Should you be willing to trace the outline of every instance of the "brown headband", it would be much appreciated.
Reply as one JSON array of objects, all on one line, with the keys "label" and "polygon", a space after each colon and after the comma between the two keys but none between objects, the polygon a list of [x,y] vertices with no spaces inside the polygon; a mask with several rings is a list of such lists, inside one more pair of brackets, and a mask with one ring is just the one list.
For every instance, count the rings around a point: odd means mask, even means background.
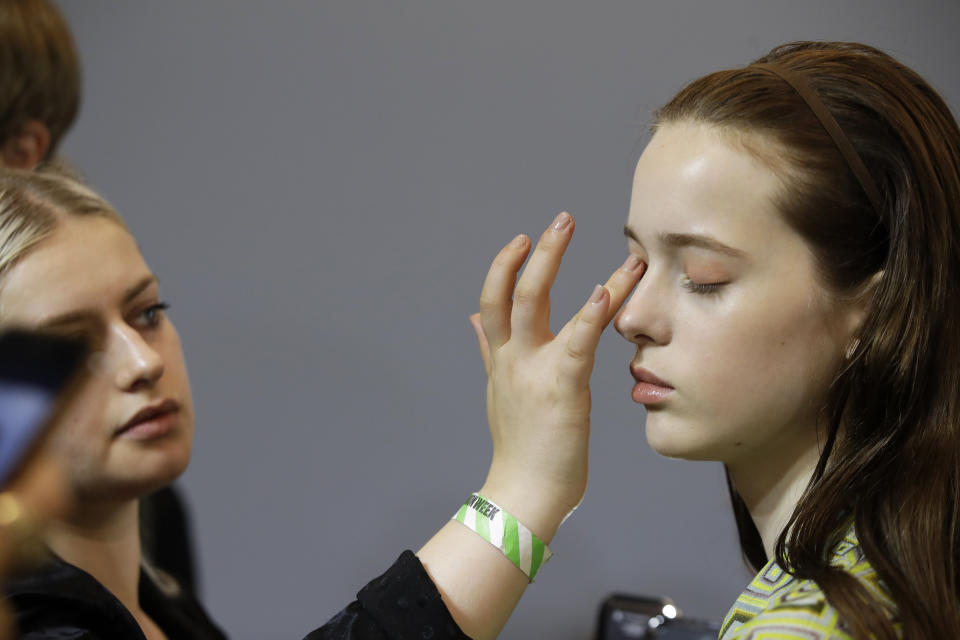
[{"label": "brown headband", "polygon": [[763,63],[756,63],[750,66],[767,71],[777,76],[789,84],[806,103],[832,139],[869,199],[875,211],[879,214],[881,210],[881,199],[879,190],[870,175],[860,156],[831,113],[809,84],[804,80],[802,76],[778,65]]}]

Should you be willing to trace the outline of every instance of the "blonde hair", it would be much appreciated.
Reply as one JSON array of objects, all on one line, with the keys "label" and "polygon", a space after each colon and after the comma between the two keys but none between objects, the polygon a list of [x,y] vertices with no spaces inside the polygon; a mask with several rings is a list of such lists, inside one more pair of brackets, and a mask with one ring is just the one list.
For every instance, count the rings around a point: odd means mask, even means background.
[{"label": "blonde hair", "polygon": [[97,216],[111,220],[126,229],[123,220],[108,202],[77,179],[62,172],[51,170],[28,172],[0,167],[0,287],[7,272],[37,244],[53,233],[67,216]]}]

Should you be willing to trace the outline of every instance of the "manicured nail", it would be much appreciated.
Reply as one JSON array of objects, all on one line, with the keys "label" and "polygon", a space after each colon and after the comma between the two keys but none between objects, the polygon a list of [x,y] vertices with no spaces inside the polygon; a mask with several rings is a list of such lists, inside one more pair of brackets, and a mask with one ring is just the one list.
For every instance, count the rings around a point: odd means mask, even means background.
[{"label": "manicured nail", "polygon": [[568,226],[572,219],[569,213],[565,212],[560,212],[554,220],[552,224],[553,230],[558,231],[562,230]]},{"label": "manicured nail", "polygon": [[601,302],[604,296],[605,288],[597,283],[589,299],[590,303],[596,304]]},{"label": "manicured nail", "polygon": [[631,254],[622,265],[621,270],[626,272],[630,272],[635,270],[640,267],[641,263],[640,259],[636,256]]},{"label": "manicured nail", "polygon": [[526,241],[526,238],[524,234],[519,234],[510,242],[510,246],[514,248],[519,248],[523,247]]}]

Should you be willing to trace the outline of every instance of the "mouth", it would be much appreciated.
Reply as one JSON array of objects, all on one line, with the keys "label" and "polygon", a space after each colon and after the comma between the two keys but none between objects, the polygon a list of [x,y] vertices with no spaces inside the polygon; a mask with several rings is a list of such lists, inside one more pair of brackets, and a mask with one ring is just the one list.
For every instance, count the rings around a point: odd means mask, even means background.
[{"label": "mouth", "polygon": [[147,406],[139,410],[115,432],[115,436],[136,439],[149,439],[162,436],[174,430],[179,423],[180,404],[172,399],[167,399]]},{"label": "mouth", "polygon": [[630,367],[630,372],[636,382],[632,390],[631,396],[634,401],[645,406],[658,404],[665,401],[670,395],[674,391],[674,387],[651,372],[633,363]]}]

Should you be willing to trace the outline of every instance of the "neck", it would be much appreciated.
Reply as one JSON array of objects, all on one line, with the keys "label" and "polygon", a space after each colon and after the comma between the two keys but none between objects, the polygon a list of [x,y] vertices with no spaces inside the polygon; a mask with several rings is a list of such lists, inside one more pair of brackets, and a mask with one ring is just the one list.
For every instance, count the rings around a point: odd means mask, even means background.
[{"label": "neck", "polygon": [[63,559],[92,575],[112,593],[132,612],[139,611],[138,587],[141,561],[141,549],[138,514],[138,500],[132,500],[121,503],[78,510],[78,515],[50,523],[44,538],[51,549]]},{"label": "neck", "polygon": [[767,557],[774,558],[776,542],[791,517],[811,478],[819,457],[819,447],[815,437],[799,446],[778,446],[772,455],[767,451],[750,459],[727,465],[734,487],[743,499],[760,534]]}]

